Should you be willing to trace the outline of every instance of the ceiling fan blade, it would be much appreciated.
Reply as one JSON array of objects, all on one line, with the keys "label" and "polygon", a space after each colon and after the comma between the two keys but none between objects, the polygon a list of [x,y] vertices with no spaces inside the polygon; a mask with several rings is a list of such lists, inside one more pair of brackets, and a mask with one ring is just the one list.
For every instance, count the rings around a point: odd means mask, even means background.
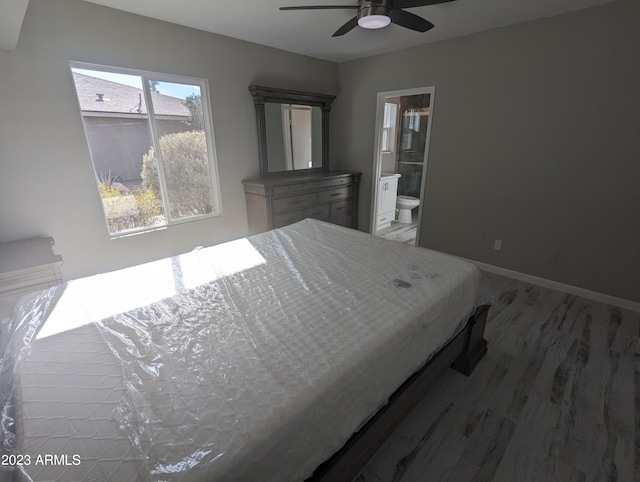
[{"label": "ceiling fan blade", "polygon": [[399,9],[411,8],[416,7],[432,5],[444,3],[449,2],[454,0],[394,0],[393,3],[394,8]]},{"label": "ceiling fan blade", "polygon": [[356,5],[324,5],[322,6],[301,6],[281,7],[278,9],[283,11],[290,10],[322,10],[327,9],[325,10],[334,9],[356,9],[360,8]]},{"label": "ceiling fan blade", "polygon": [[355,16],[347,22],[336,31],[332,36],[333,37],[341,36],[347,33],[353,29],[358,25],[358,18],[359,17]]},{"label": "ceiling fan blade", "polygon": [[423,18],[409,12],[398,10],[392,10],[390,15],[391,17],[391,21],[396,24],[409,29],[420,32],[425,32],[435,26],[432,23]]}]

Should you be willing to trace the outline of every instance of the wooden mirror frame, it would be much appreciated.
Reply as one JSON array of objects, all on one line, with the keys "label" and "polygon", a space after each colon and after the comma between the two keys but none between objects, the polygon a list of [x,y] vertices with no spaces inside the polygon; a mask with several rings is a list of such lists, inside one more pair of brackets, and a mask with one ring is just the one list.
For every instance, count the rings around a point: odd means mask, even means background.
[{"label": "wooden mirror frame", "polygon": [[[320,171],[329,171],[329,115],[331,104],[336,97],[332,95],[311,93],[251,85],[249,89],[254,98],[258,133],[258,143],[260,170],[261,177]],[[266,102],[304,105],[320,107],[322,111],[322,167],[318,168],[301,169],[270,172],[268,162],[265,107]]]}]

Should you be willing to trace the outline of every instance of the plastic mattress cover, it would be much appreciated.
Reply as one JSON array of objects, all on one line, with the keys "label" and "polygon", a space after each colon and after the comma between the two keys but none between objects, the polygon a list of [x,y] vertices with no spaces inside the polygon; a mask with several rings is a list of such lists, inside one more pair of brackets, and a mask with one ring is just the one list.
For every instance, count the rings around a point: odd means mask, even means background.
[{"label": "plastic mattress cover", "polygon": [[130,268],[74,281],[26,297],[14,313],[0,371],[3,458],[16,463],[19,478],[26,480],[303,480],[336,451],[384,404],[396,388],[460,331],[474,307],[478,272],[473,264],[432,251],[397,243],[319,221],[307,220],[278,230]]}]

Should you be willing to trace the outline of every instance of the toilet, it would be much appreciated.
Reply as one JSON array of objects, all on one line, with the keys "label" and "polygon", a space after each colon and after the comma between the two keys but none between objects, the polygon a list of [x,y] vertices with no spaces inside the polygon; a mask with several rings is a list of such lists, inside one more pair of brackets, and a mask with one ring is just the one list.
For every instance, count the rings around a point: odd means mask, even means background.
[{"label": "toilet", "polygon": [[420,199],[411,196],[401,195],[397,196],[396,206],[398,210],[398,222],[403,223],[412,223],[412,209],[418,207],[420,203]]}]

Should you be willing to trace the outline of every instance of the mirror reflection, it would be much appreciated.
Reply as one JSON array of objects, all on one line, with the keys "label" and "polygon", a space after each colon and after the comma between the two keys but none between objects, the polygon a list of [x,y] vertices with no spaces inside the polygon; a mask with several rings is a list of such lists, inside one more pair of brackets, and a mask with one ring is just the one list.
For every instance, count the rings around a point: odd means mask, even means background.
[{"label": "mirror reflection", "polygon": [[331,103],[336,99],[334,95],[288,90],[252,85],[249,89],[254,99],[258,132],[258,145],[261,176],[279,175],[304,171],[313,172],[329,171],[329,115]]},{"label": "mirror reflection", "polygon": [[268,166],[269,172],[287,171],[322,167],[322,111],[320,107],[300,104],[265,102],[265,123]]}]

